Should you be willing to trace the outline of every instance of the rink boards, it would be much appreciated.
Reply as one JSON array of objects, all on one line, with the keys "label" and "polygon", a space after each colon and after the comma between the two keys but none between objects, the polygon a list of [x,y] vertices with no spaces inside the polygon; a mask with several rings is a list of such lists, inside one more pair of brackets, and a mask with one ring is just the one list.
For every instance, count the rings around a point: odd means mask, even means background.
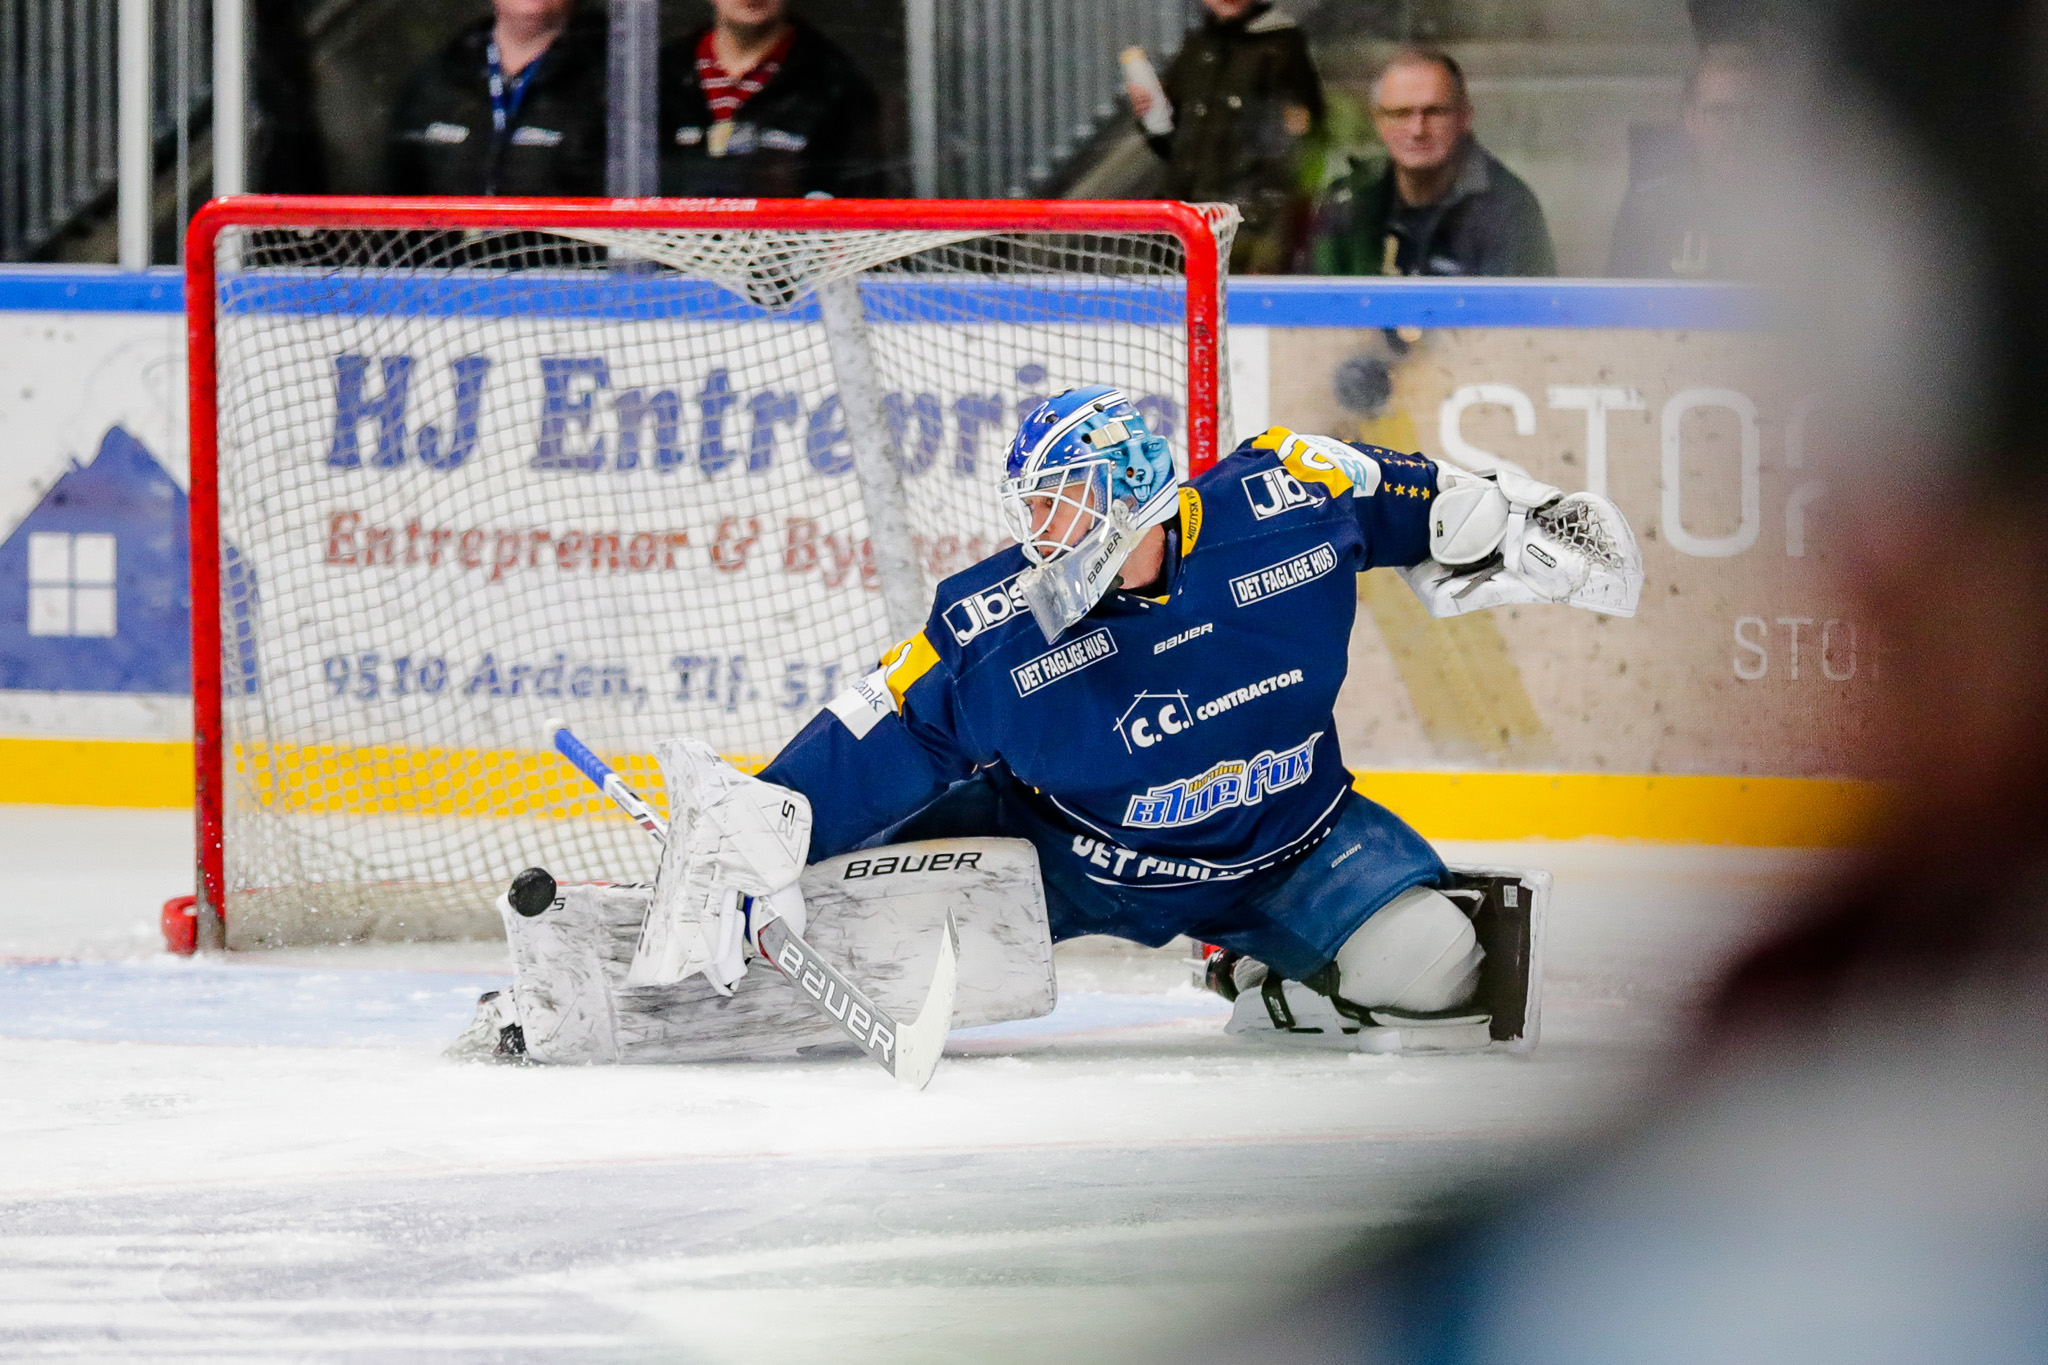
[{"label": "rink boards", "polygon": [[[1841,782],[1882,656],[1824,576],[1827,499],[1806,468],[1804,448],[1823,416],[1805,395],[1782,393],[1745,333],[1749,301],[1709,287],[1240,279],[1231,286],[1231,386],[1240,429],[1272,420],[1434,453],[1502,455],[1565,487],[1605,486],[1638,528],[1650,578],[1641,615],[1622,623],[1573,612],[1527,612],[1432,624],[1374,575],[1363,581],[1352,681],[1338,718],[1348,760],[1434,832],[1457,833],[1461,809],[1497,837],[1518,821],[1529,831],[1796,842],[1844,838],[1872,796]],[[0,342],[36,394],[4,414],[19,453],[0,477],[0,536],[15,539],[72,460],[88,465],[109,428],[131,430],[176,485],[185,482],[175,296],[116,277],[73,279],[67,294],[39,275],[31,288],[0,280]],[[48,780],[14,777],[7,795],[90,800],[100,785],[145,805],[184,800],[171,756],[190,715],[175,690],[140,691],[102,673],[81,690],[0,686],[0,733],[46,742],[31,754]],[[362,500],[302,512],[292,529],[307,569],[373,579],[385,567],[323,563],[329,549],[360,553],[380,528],[401,553],[411,512]],[[920,478],[942,487],[963,444],[956,401],[977,388],[1007,402],[1027,391],[994,348],[968,385],[905,387],[905,448],[920,459],[930,407],[940,408],[936,454]],[[423,707],[420,697],[387,698],[416,642],[310,640],[279,659],[333,691],[329,659],[357,655],[341,689],[362,689],[361,654],[377,654],[379,701]],[[829,663],[748,646],[748,687],[759,659],[778,703],[817,704]],[[558,477],[660,486],[659,421],[644,417],[638,467],[617,470],[616,413],[592,404],[610,457],[606,470]],[[683,412],[668,479],[704,483],[699,374],[669,377]],[[426,763],[516,763],[523,747],[471,731],[435,746]],[[492,382],[526,386],[512,449],[532,460],[547,380],[531,365],[525,378],[494,368]],[[419,422],[457,428],[454,379],[420,355]],[[651,642],[630,676],[682,690],[676,657],[727,655]],[[776,432],[776,456],[791,480],[830,481],[808,462],[801,421]],[[738,383],[727,480],[745,488],[752,392]],[[452,635],[446,661],[455,686],[475,679],[483,641]],[[727,699],[707,663],[690,678],[699,713],[721,715]],[[361,488],[374,486],[377,423],[357,427]],[[0,600],[26,594],[25,573],[0,545]],[[500,543],[491,535],[455,571],[488,579]],[[327,545],[334,512],[362,512],[356,544]],[[332,413],[301,439],[315,458],[331,453]],[[771,539],[745,572],[776,572],[788,542]],[[629,370],[609,380],[602,393],[659,392]],[[56,741],[167,741],[171,749],[60,745]],[[52,644],[0,637],[0,660]],[[717,545],[720,518],[679,528]],[[995,457],[994,434],[978,431],[977,468]],[[371,358],[364,392],[377,397],[381,357]],[[74,764],[129,780],[97,783]],[[553,656],[526,662],[526,687]],[[463,555],[460,526],[443,554]],[[869,595],[840,583],[838,602]],[[792,661],[810,671],[791,689]],[[1105,337],[1130,319],[1095,324]]]}]

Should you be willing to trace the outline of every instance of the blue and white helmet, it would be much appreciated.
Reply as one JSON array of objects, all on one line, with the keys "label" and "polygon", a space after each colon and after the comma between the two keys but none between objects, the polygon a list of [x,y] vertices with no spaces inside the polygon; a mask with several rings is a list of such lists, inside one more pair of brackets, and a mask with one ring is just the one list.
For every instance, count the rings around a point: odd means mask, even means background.
[{"label": "blue and white helmet", "polygon": [[1167,441],[1151,434],[1142,416],[1120,390],[1105,384],[1074,387],[1042,402],[1028,414],[1007,452],[1001,503],[1006,525],[1032,562],[1043,565],[1075,550],[1104,523],[1111,504],[1121,505],[1132,526],[1141,531],[1166,520],[1175,512],[1180,481]]},{"label": "blue and white helmet", "polygon": [[1004,521],[1032,564],[1019,578],[1019,589],[1049,642],[1083,616],[1117,585],[1123,563],[1136,547],[1143,532],[1175,515],[1180,479],[1166,440],[1153,435],[1129,399],[1114,387],[1097,384],[1070,389],[1042,402],[1028,415],[1008,451],[1000,499]]}]

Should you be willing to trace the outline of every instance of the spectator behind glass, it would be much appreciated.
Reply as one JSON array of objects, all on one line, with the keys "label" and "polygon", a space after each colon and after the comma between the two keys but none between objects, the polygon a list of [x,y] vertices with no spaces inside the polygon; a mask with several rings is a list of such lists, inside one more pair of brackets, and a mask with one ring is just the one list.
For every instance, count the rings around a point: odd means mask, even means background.
[{"label": "spectator behind glass", "polygon": [[395,193],[432,195],[598,196],[604,193],[606,122],[606,14],[602,4],[577,5],[576,0],[494,0],[494,15],[465,30],[409,77],[392,122],[389,151],[390,180]]},{"label": "spectator behind glass", "polygon": [[1481,146],[1471,134],[1473,112],[1462,70],[1447,53],[1410,47],[1395,54],[1374,84],[1375,123],[1387,149],[1386,160],[1353,159],[1351,171],[1329,188],[1320,212],[1311,257],[1313,273],[1335,275],[1525,276],[1556,274],[1555,251],[1539,201],[1526,184]]},{"label": "spectator behind glass", "polygon": [[[1278,273],[1286,270],[1303,239],[1307,204],[1298,184],[1300,143],[1323,118],[1324,102],[1320,80],[1304,39],[1294,20],[1261,0],[1203,0],[1207,12],[1160,77],[1174,120],[1171,132],[1146,139],[1166,164],[1165,199],[1234,203],[1244,215],[1231,254],[1231,270],[1240,273]],[[1133,84],[1127,88],[1135,112],[1142,121],[1153,103],[1149,93]]]},{"label": "spectator behind glass", "polygon": [[1705,51],[1686,85],[1682,121],[1687,155],[1678,164],[1632,185],[1618,213],[1611,246],[1609,275],[1638,278],[1724,278],[1746,273],[1751,249],[1743,226],[1751,217],[1745,206],[1759,94],[1760,68],[1746,49],[1722,46]]},{"label": "spectator behind glass", "polygon": [[665,48],[661,58],[661,193],[672,196],[773,198],[873,196],[883,193],[877,95],[846,54],[788,9],[787,0],[713,0],[714,23]]}]

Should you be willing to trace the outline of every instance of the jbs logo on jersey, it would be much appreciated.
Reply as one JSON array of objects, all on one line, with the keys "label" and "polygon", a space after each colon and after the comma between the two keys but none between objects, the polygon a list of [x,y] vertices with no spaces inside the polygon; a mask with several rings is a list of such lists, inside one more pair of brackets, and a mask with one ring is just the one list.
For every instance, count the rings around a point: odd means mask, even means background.
[{"label": "jbs logo on jersey", "polygon": [[1332,545],[1326,541],[1311,550],[1252,573],[1231,579],[1229,584],[1235,606],[1242,608],[1257,603],[1327,574],[1337,567],[1338,557]]},{"label": "jbs logo on jersey", "polygon": [[1114,725],[1129,752],[1151,747],[1190,728],[1194,723],[1185,693],[1167,694],[1140,693]]},{"label": "jbs logo on jersey", "polygon": [[1039,689],[1114,655],[1118,651],[1107,627],[1103,627],[1046,652],[1012,670],[1013,680],[1019,697],[1028,696]]},{"label": "jbs logo on jersey", "polygon": [[1312,773],[1313,751],[1323,732],[1318,732],[1299,745],[1283,752],[1265,751],[1251,760],[1227,760],[1196,776],[1150,788],[1145,794],[1131,797],[1123,823],[1126,827],[1167,828],[1197,823],[1223,810],[1260,803],[1266,795],[1306,783]]},{"label": "jbs logo on jersey", "polygon": [[1304,507],[1317,505],[1327,499],[1319,490],[1310,490],[1285,468],[1274,468],[1246,476],[1242,481],[1250,508],[1256,518],[1262,520]]},{"label": "jbs logo on jersey", "polygon": [[989,629],[1005,622],[1028,609],[1018,584],[1019,575],[1013,575],[993,587],[957,601],[946,608],[942,616],[958,644],[965,645]]}]

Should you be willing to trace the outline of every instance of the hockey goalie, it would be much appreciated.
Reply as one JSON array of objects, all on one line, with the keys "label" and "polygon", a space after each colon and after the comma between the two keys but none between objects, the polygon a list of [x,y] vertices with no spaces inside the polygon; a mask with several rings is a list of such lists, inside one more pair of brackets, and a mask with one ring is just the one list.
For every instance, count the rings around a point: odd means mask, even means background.
[{"label": "hockey goalie", "polygon": [[756,778],[735,771],[701,743],[673,740],[658,747],[673,820],[653,887],[556,887],[532,872],[504,905],[515,952],[514,990],[485,1000],[466,1046],[571,1062],[770,1054],[836,1036],[760,950],[762,926],[778,919],[879,992],[912,990],[930,973],[932,930],[950,910],[960,934],[956,1026],[1031,1016],[1053,1007],[1050,943],[1098,933],[1157,947],[1183,935],[1205,946],[1204,980],[1234,1004],[1226,1031],[1239,1037],[1379,1051],[1456,1051],[1536,1040],[1544,873],[1451,867],[1402,819],[1353,790],[1332,714],[1345,675],[1359,572],[1395,567],[1436,617],[1503,605],[1553,603],[1632,616],[1643,584],[1640,555],[1620,511],[1600,495],[1562,492],[1507,464],[1479,473],[1427,458],[1274,427],[1188,483],[1124,394],[1098,384],[1062,392],[1031,411],[1008,450],[1000,505],[1016,544],[941,583],[927,624],[819,713]]}]

